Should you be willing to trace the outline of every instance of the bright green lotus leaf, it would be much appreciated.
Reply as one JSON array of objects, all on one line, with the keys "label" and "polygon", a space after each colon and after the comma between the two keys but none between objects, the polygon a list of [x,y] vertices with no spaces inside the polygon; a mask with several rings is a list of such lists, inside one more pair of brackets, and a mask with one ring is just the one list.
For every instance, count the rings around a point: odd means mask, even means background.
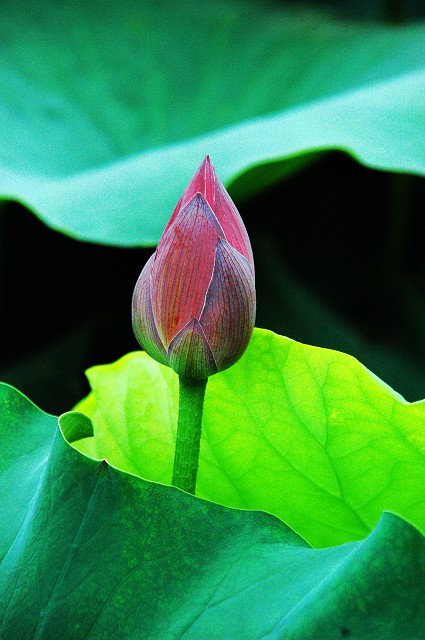
[{"label": "bright green lotus leaf", "polygon": [[[340,352],[308,346],[265,330],[255,329],[251,343],[242,359],[231,368],[210,378],[207,386],[197,492],[200,497],[232,507],[265,510],[281,518],[314,546],[328,546],[364,537],[377,523],[383,510],[392,510],[425,532],[425,403],[408,403],[353,358]],[[119,468],[155,481],[171,483],[177,413],[178,379],[172,370],[158,364],[143,352],[135,352],[110,365],[94,367],[87,372],[93,391],[77,408],[91,417],[95,426],[95,437],[76,444],[82,451],[95,458],[104,458]]]},{"label": "bright green lotus leaf", "polygon": [[147,245],[156,243],[184,187],[207,151],[211,155],[220,176],[238,197],[260,189],[310,161],[314,155],[330,149],[343,149],[368,166],[425,175],[425,112],[420,106],[425,92],[425,24],[397,27],[340,21],[310,9],[295,10],[251,0],[224,0],[212,3],[205,0],[120,1],[102,0],[86,4],[79,0],[34,2],[3,0],[0,25],[2,60],[0,71],[0,198],[19,200],[52,227],[77,238],[116,245]]},{"label": "bright green lotus leaf", "polygon": [[[0,635],[3,640],[111,640],[176,640],[264,639],[313,640],[320,638],[367,638],[420,640],[424,621],[425,541],[412,526],[394,515],[386,512],[373,532],[365,540],[328,549],[314,550],[281,521],[266,513],[234,510],[190,496],[172,487],[148,482],[80,454],[65,441],[92,434],[90,419],[79,413],[68,413],[57,421],[36,408],[16,390],[7,385],[0,385],[0,431],[8,446],[0,448],[2,521],[6,526],[0,530]],[[32,470],[32,485],[30,491],[25,470]],[[13,483],[7,470],[12,469]]]}]

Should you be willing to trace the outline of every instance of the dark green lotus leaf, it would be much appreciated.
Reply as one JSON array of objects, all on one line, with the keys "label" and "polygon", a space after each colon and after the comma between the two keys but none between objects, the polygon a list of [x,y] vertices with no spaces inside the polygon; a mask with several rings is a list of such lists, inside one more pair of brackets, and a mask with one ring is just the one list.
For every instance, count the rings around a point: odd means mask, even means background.
[{"label": "dark green lotus leaf", "polygon": [[146,245],[156,243],[185,185],[206,152],[210,153],[223,182],[235,183],[234,195],[253,193],[311,160],[312,156],[330,149],[343,149],[368,166],[423,175],[425,171],[425,111],[421,108],[425,87],[425,24],[396,27],[339,21],[312,9],[291,10],[273,3],[233,0],[210,3],[205,0],[154,0],[85,3],[80,0],[34,2],[3,0],[0,23],[1,58],[0,77],[0,197],[22,202],[55,229],[81,239],[117,245]]},{"label": "dark green lotus leaf", "polygon": [[[223,640],[231,637],[237,640],[316,640],[320,638],[344,638],[392,640],[422,638],[424,618],[425,539],[413,527],[391,513],[384,514],[374,531],[363,541],[315,551],[278,519],[266,513],[234,510],[196,498],[171,487],[149,482],[117,470],[107,463],[86,458],[65,441],[92,434],[90,419],[74,412],[60,417],[60,431],[54,418],[43,413],[9,385],[0,385],[0,432],[8,446],[0,448],[2,514],[0,580],[0,637],[4,640],[111,640],[176,640]],[[31,488],[25,475],[32,469]]]}]

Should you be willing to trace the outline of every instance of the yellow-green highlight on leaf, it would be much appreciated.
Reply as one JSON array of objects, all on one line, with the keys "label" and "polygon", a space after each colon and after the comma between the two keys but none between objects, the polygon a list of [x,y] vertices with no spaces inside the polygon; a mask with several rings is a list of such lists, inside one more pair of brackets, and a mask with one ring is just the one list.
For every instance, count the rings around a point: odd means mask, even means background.
[{"label": "yellow-green highlight on leaf", "polygon": [[[425,402],[410,404],[349,355],[302,344],[265,330],[255,329],[251,343],[242,359],[230,369],[211,378],[207,387],[197,491],[198,496],[232,507],[265,510],[279,517],[314,546],[324,547],[362,538],[375,526],[384,510],[391,510],[425,532]],[[141,351],[127,355],[115,363],[91,368],[88,375],[93,392],[76,407],[91,417],[94,424],[95,437],[75,443],[81,451],[95,458],[104,458],[116,467],[154,481],[169,484],[171,479],[177,414],[177,376]]]},{"label": "yellow-green highlight on leaf", "polygon": [[177,640],[243,640],[300,640],[350,637],[386,640],[422,640],[425,603],[425,540],[416,529],[393,514],[385,513],[367,539],[328,549],[312,549],[298,535],[278,519],[266,513],[230,509],[187,494],[175,488],[149,482],[80,454],[64,440],[91,433],[90,420],[80,413],[67,413],[57,419],[42,412],[15,389],[0,383],[0,513],[0,631],[2,640]]},{"label": "yellow-green highlight on leaf", "polygon": [[190,176],[206,153],[210,153],[220,177],[238,197],[257,192],[272,182],[294,172],[317,155],[332,149],[344,150],[368,166],[393,171],[425,175],[425,110],[421,108],[425,91],[425,23],[397,27],[340,20],[313,8],[288,9],[281,3],[246,0],[191,0],[97,1],[93,3],[21,0],[3,0],[0,27],[2,61],[0,76],[0,198],[17,200],[29,208],[50,226],[73,237],[94,242],[126,246],[155,245]]}]

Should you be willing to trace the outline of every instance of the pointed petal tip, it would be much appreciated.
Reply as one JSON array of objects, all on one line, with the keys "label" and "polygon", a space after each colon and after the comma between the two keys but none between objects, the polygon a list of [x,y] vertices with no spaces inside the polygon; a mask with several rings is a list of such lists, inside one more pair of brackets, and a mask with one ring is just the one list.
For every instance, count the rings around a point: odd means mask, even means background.
[{"label": "pointed petal tip", "polygon": [[180,375],[191,378],[198,379],[204,379],[218,372],[217,366],[209,345],[201,326],[196,318],[189,321],[173,339],[170,344],[168,354],[170,366]]},{"label": "pointed petal tip", "polygon": [[221,227],[218,223],[216,216],[210,204],[205,196],[201,191],[197,191],[184,206],[180,211],[180,216],[184,215],[185,212],[190,211],[197,211],[201,210],[208,215],[221,232],[222,233]]},{"label": "pointed petal tip", "polygon": [[196,201],[198,204],[198,201],[202,201],[209,206],[204,195],[201,191],[199,191],[199,190],[195,192],[192,197],[188,204],[193,201]]},{"label": "pointed petal tip", "polygon": [[185,206],[187,206],[191,204],[194,206],[206,208],[212,212],[213,214],[213,210],[204,193],[197,191]]}]

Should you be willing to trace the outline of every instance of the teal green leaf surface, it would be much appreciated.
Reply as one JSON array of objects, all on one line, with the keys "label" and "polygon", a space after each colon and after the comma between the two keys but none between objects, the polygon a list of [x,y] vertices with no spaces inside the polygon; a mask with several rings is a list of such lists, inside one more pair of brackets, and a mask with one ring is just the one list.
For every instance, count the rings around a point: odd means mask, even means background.
[{"label": "teal green leaf surface", "polygon": [[[362,538],[375,526],[384,510],[392,510],[425,532],[425,402],[409,404],[353,358],[340,352],[305,345],[265,330],[255,329],[248,351],[233,367],[209,379],[206,392],[197,493],[200,497],[232,507],[264,510],[278,516],[314,546],[324,547]],[[92,418],[95,426],[95,437],[76,444],[82,451],[95,458],[105,458],[114,466],[145,478],[168,484],[171,478],[177,417],[177,377],[171,369],[158,364],[143,352],[135,352],[110,365],[95,367],[87,372],[93,391],[77,408]]]},{"label": "teal green leaf surface", "polygon": [[5,0],[0,25],[2,60],[0,75],[0,198],[19,200],[53,228],[82,240],[126,246],[155,244],[188,180],[206,153],[210,153],[220,177],[237,197],[256,191],[307,163],[314,155],[330,149],[343,149],[365,164],[386,170],[425,175],[425,112],[420,107],[425,90],[425,24],[397,28],[338,21],[311,9],[289,10],[272,4],[235,0],[212,3],[203,0],[120,2],[105,0],[90,4],[75,0],[64,3]]},{"label": "teal green leaf surface", "polygon": [[[404,637],[419,640],[422,636],[424,618],[425,542],[416,529],[393,514],[385,513],[372,533],[363,541],[315,551],[282,522],[267,513],[233,510],[196,498],[171,487],[149,482],[117,470],[106,462],[88,459],[66,442],[92,433],[91,421],[80,413],[66,413],[58,421],[42,412],[10,385],[0,386],[0,428],[8,446],[0,448],[2,521],[8,526],[0,530],[0,633],[2,640],[44,640],[51,637],[66,640],[126,640],[225,639],[314,640],[318,638],[344,638],[394,640]],[[25,469],[32,469],[32,484],[29,490]],[[16,517],[16,504],[21,514]]]}]

